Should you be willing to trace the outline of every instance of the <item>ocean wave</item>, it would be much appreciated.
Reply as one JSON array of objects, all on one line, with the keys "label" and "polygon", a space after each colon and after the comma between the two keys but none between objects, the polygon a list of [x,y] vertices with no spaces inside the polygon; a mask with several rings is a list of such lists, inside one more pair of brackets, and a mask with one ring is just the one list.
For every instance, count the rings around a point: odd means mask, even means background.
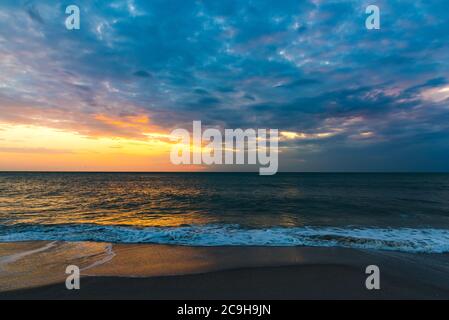
[{"label": "ocean wave", "polygon": [[387,228],[324,227],[276,227],[256,229],[243,228],[237,225],[193,225],[177,227],[158,227],[138,228],[119,226],[107,226],[79,224],[75,225],[38,225],[4,226],[0,227],[0,242],[33,241],[37,240],[54,241],[87,241],[121,243],[144,243],[195,246],[296,246],[337,247],[384,250],[420,253],[442,253],[449,252],[449,230],[443,229]]}]

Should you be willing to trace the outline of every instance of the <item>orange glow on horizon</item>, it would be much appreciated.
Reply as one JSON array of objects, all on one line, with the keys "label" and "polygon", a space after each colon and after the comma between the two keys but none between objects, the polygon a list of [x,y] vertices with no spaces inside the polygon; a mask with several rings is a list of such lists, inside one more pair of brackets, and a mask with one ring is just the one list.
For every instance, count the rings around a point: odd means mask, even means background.
[{"label": "orange glow on horizon", "polygon": [[112,117],[102,114],[98,114],[93,117],[97,120],[106,124],[120,128],[132,128],[139,129],[143,131],[148,130],[149,126],[149,122],[150,122],[148,117],[144,115],[131,116],[127,116],[119,118]]},{"label": "orange glow on horizon", "polygon": [[[173,144],[169,139],[170,135],[164,132],[143,132],[144,139],[117,137],[90,137],[71,131],[40,126],[8,124],[0,123],[0,171],[7,171],[201,171],[205,167],[196,165],[186,166],[177,166],[170,163],[170,151]],[[144,127],[149,131],[148,118],[136,117],[126,118],[130,122],[116,121],[111,118],[104,117],[100,119],[119,125],[129,125],[133,127],[140,126]]]}]

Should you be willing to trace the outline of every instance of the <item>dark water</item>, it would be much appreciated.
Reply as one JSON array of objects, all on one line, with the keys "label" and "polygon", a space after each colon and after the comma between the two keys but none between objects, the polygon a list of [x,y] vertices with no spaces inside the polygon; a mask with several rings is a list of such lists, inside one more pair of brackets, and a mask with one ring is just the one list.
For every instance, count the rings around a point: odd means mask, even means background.
[{"label": "dark water", "polygon": [[449,174],[278,174],[274,176],[260,176],[256,174],[228,173],[160,173],[142,174],[118,173],[0,173],[0,241],[45,240],[84,240],[118,242],[146,242],[191,245],[299,245],[340,246],[421,252],[449,252]]}]

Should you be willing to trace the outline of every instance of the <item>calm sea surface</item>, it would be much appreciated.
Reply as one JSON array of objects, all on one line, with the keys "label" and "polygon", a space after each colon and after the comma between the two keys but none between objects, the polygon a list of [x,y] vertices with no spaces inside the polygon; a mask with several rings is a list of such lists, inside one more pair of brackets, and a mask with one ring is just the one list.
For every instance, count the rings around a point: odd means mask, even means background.
[{"label": "calm sea surface", "polygon": [[256,174],[231,173],[0,173],[0,242],[36,240],[97,241],[129,243],[154,243],[207,246],[219,245],[326,246],[337,246],[415,252],[449,252],[449,174],[303,174],[281,173],[274,176],[260,176]]}]

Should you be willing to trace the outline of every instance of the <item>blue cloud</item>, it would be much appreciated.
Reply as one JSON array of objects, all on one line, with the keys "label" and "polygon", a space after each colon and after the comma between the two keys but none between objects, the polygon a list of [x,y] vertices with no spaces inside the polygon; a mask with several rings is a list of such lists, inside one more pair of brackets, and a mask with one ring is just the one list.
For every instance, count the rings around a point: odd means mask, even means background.
[{"label": "blue cloud", "polygon": [[[4,0],[0,4],[0,56],[0,69],[6,80],[0,88],[0,110],[4,119],[19,119],[31,122],[20,110],[6,107],[11,101],[43,111],[54,110],[56,114],[75,113],[81,118],[97,113],[146,112],[155,124],[170,129],[200,118],[205,124],[232,127],[275,127],[281,130],[310,134],[329,133],[318,139],[300,139],[283,142],[284,158],[302,160],[288,162],[287,169],[336,170],[346,164],[350,155],[367,164],[365,169],[380,169],[393,158],[398,169],[402,160],[411,162],[410,152],[427,149],[433,153],[406,167],[416,170],[432,170],[436,161],[441,170],[449,170],[449,164],[443,165],[431,157],[447,157],[449,153],[443,142],[449,141],[448,99],[432,99],[432,89],[447,88],[449,76],[449,23],[446,0],[419,0],[412,2],[377,0],[381,10],[381,30],[365,30],[365,8],[369,3],[363,0],[329,1],[314,0],[256,1],[200,1],[156,0],[76,1],[81,10],[81,31],[67,31],[64,26],[66,2]],[[96,125],[86,121],[85,127]]]}]

